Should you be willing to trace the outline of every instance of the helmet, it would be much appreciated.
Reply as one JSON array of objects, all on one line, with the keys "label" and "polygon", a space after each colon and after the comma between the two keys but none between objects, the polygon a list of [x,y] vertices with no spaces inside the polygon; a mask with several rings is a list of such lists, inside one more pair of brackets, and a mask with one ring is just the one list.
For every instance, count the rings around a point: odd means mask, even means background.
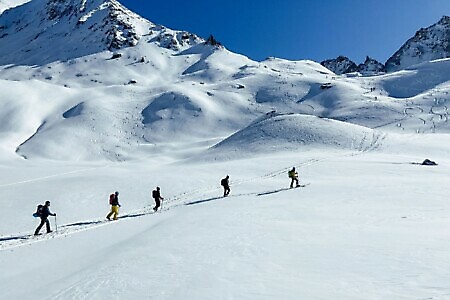
[{"label": "helmet", "polygon": [[45,205],[50,205],[50,201],[46,200],[48,201],[45,201]]},{"label": "helmet", "polygon": [[119,193],[118,191],[114,191],[116,192],[114,193],[116,196],[120,194]]}]

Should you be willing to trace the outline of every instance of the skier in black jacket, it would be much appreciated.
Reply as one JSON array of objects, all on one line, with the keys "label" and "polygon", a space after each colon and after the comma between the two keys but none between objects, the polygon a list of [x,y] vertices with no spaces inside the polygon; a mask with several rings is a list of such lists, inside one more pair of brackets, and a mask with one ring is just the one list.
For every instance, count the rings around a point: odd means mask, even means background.
[{"label": "skier in black jacket", "polygon": [[41,223],[40,224],[36,229],[34,235],[39,235],[39,232],[44,225],[45,223],[47,232],[48,233],[52,232],[50,228],[50,223],[48,219],[48,217],[49,215],[54,216],[56,216],[56,213],[51,213],[49,209],[50,203],[50,201],[46,201],[44,205],[38,210],[38,215],[41,219]]},{"label": "skier in black jacket", "polygon": [[228,196],[230,192],[229,180],[229,176],[227,175],[226,177],[221,180],[221,185],[223,186],[224,190],[224,197]]},{"label": "skier in black jacket", "polygon": [[154,198],[155,202],[155,207],[152,209],[156,212],[160,206],[161,204],[161,200],[164,200],[163,196],[162,198],[160,192],[160,187],[157,187],[155,191],[154,189],[152,192],[152,197]]}]

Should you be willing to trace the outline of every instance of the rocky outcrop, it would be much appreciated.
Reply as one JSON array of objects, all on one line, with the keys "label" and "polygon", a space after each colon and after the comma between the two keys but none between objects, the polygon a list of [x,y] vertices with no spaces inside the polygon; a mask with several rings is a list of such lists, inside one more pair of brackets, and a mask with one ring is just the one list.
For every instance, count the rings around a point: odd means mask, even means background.
[{"label": "rocky outcrop", "polygon": [[336,74],[339,75],[347,73],[356,72],[358,71],[358,66],[352,61],[347,57],[343,56],[339,56],[335,59],[331,59],[320,62],[322,63],[320,64]]},{"label": "rocky outcrop", "polygon": [[21,6],[6,10],[0,17],[0,65],[10,64],[41,65],[56,61],[64,61],[108,50],[113,52],[123,48],[136,46],[143,38],[147,42],[153,42],[164,48],[176,51],[185,49],[190,46],[199,44],[205,41],[194,34],[182,31],[176,31],[152,23],[127,9],[115,0],[34,0]]},{"label": "rocky outcrop", "polygon": [[385,72],[385,66],[381,63],[374,59],[367,56],[365,62],[359,65],[358,66],[358,72],[365,74],[369,73],[370,74],[374,74],[378,73]]},{"label": "rocky outcrop", "polygon": [[433,60],[450,57],[450,17],[444,16],[439,22],[427,28],[423,28],[416,32],[415,36],[408,40],[392,57],[388,59],[385,65],[388,72],[396,71],[420,63]]}]

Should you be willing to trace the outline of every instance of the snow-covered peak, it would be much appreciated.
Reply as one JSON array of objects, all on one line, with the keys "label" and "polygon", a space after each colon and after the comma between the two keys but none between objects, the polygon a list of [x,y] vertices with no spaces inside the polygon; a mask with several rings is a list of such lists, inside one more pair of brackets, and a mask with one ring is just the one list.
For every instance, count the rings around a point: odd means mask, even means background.
[{"label": "snow-covered peak", "polygon": [[386,69],[390,72],[403,69],[409,66],[428,61],[450,57],[450,16],[444,16],[435,24],[427,28],[423,28],[416,32],[415,36],[408,40],[386,63]]},{"label": "snow-covered peak", "polygon": [[150,42],[154,42],[163,47],[176,51],[204,41],[191,33],[175,31],[156,25],[132,12],[115,0],[34,0],[26,4],[6,11],[0,16],[0,42],[2,46],[0,50],[0,65],[15,64],[40,65],[59,60],[63,61],[96,53],[107,50],[113,51],[127,47],[134,47],[144,38]]},{"label": "snow-covered peak", "polygon": [[339,56],[335,59],[331,59],[327,60],[321,62],[321,66],[322,65],[336,74],[339,75],[358,71],[358,66],[352,61],[347,57],[343,56]]}]

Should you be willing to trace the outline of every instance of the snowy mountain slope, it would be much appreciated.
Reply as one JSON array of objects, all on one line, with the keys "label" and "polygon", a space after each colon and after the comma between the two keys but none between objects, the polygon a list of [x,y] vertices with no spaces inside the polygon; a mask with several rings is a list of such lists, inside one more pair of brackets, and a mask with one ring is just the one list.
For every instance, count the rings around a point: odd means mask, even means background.
[{"label": "snowy mountain slope", "polygon": [[389,96],[396,98],[411,98],[427,92],[449,83],[450,79],[450,75],[447,70],[450,66],[450,59],[443,59],[430,62],[423,63],[417,66],[410,68],[408,68],[401,72],[387,75],[383,77],[383,89],[387,92]]},{"label": "snowy mountain slope", "polygon": [[114,0],[100,0],[90,1],[72,0],[63,2],[55,0],[34,0],[24,5],[7,11],[0,16],[0,40],[4,46],[0,50],[0,64],[31,65],[42,65],[56,61],[64,61],[100,52],[106,50],[114,51],[127,47],[134,46],[141,42],[154,42],[162,47],[177,50],[200,43],[201,39],[192,34],[174,31],[154,24],[133,13]]},{"label": "snowy mountain slope", "polygon": [[[6,67],[1,74],[4,91],[15,90],[15,94],[3,93],[3,108],[13,113],[4,115],[4,120],[11,123],[25,115],[15,115],[16,99],[22,99],[23,110],[29,109],[28,96],[20,92],[21,86],[32,80],[34,88],[34,97],[39,104],[59,103],[57,110],[50,110],[26,131],[9,126],[4,129],[7,137],[19,134],[23,138],[12,140],[4,139],[4,143],[11,145],[8,149],[28,158],[42,156],[63,159],[71,159],[57,146],[61,143],[68,147],[79,148],[77,159],[126,159],[142,155],[151,155],[155,145],[161,145],[179,141],[195,144],[205,140],[209,146],[216,143],[218,137],[224,138],[246,126],[260,115],[272,110],[284,113],[301,113],[345,121],[366,127],[387,130],[413,132],[448,132],[447,113],[444,107],[437,110],[448,100],[448,61],[444,60],[422,65],[407,71],[381,76],[347,78],[335,76],[317,63],[307,61],[295,62],[273,59],[258,63],[223,49],[212,50],[209,46],[199,46],[188,53],[172,56],[169,49],[164,50],[153,44],[146,44],[122,50],[123,57],[111,60],[108,52],[72,60],[67,63],[59,62],[40,67],[29,68],[24,66]],[[194,72],[186,72],[190,67],[202,63],[202,67]],[[144,63],[139,58],[143,49],[149,54]],[[45,89],[52,86],[61,92],[48,94]],[[436,99],[428,97],[429,93],[438,95],[439,106]],[[412,88],[409,83],[414,77],[417,82]],[[77,128],[78,135],[70,134]],[[417,105],[411,104],[421,98]]]},{"label": "snowy mountain slope", "polygon": [[0,14],[7,9],[15,7],[23,4],[27,2],[29,2],[29,0],[0,0]]},{"label": "snowy mountain slope", "polygon": [[266,117],[258,120],[211,148],[206,155],[211,156],[217,159],[219,154],[225,153],[227,157],[236,159],[241,157],[252,156],[258,153],[267,153],[285,151],[294,151],[298,150],[303,151],[323,148],[352,150],[355,151],[365,151],[375,148],[380,145],[382,139],[384,138],[382,134],[371,129],[347,123],[305,115],[294,114],[284,115],[273,112],[266,115]]},{"label": "snowy mountain slope", "polygon": [[[390,74],[367,76],[357,74],[338,76],[313,61],[290,61],[273,58],[258,63],[219,46],[206,45],[194,35],[157,26],[121,8],[116,1],[59,1],[55,8],[57,25],[32,16],[47,16],[47,7],[32,2],[37,13],[23,16],[23,22],[38,26],[14,33],[15,24],[5,29],[25,43],[27,34],[42,32],[41,48],[32,48],[36,55],[0,56],[4,64],[0,68],[0,204],[3,212],[0,237],[0,279],[4,287],[0,299],[175,299],[315,299],[324,300],[397,299],[446,299],[449,293],[449,208],[446,188],[450,172],[450,141],[447,104],[450,99],[449,60],[445,59],[417,65]],[[114,21],[118,40],[126,43],[119,49],[108,49],[108,44],[96,42],[82,51],[66,44],[65,52],[39,56],[47,41],[63,41],[70,36],[54,36],[57,30],[87,39],[107,30],[103,20]],[[39,221],[31,216],[37,204],[49,200],[57,218],[50,217],[53,233],[31,236]],[[108,194],[120,190],[120,219],[112,223],[104,219],[109,210]],[[128,47],[117,20],[105,17],[110,11],[137,33],[125,37],[139,40],[135,46]],[[164,199],[162,212],[153,213],[151,191],[160,185]],[[290,189],[286,172],[295,165],[304,188]],[[89,16],[85,22],[98,22],[98,32],[87,31],[83,24],[70,27],[82,16]],[[223,199],[220,179],[229,174],[231,181],[231,195]],[[0,17],[0,22],[15,19],[24,7]],[[439,163],[434,167],[419,165],[426,157]],[[80,14],[83,2],[92,14]]]},{"label": "snowy mountain slope", "polygon": [[390,72],[400,70],[410,66],[424,62],[450,57],[450,16],[444,16],[441,20],[427,28],[423,28],[416,32],[415,36],[410,39],[390,58],[386,61],[386,69]]},{"label": "snowy mountain slope", "polygon": [[[324,67],[312,61],[299,61],[295,62],[272,58],[262,62],[255,62],[241,55],[235,54],[220,46],[206,45],[193,34],[168,29],[141,18],[114,1],[94,1],[87,3],[80,1],[61,2],[35,0],[12,10],[0,17],[1,23],[9,25],[1,30],[9,33],[3,39],[14,39],[14,46],[29,45],[33,50],[31,55],[27,52],[0,55],[0,59],[9,64],[2,67],[2,100],[4,123],[2,142],[4,151],[11,155],[33,159],[41,157],[68,160],[123,160],[159,155],[177,144],[200,152],[244,128],[258,117],[272,110],[283,113],[306,114],[349,122],[365,127],[398,132],[448,132],[447,115],[444,104],[447,100],[448,65],[446,61],[438,61],[433,65],[423,65],[405,72],[382,76],[363,77],[337,76]],[[80,52],[68,42],[63,42],[66,38],[82,44],[91,38],[97,40]],[[119,44],[100,41],[111,28],[119,28],[114,36]],[[29,111],[31,106],[40,114],[29,123],[22,111]],[[25,93],[19,91],[31,81],[33,88],[33,100]],[[422,82],[410,87],[409,81],[412,73],[423,74],[413,77]],[[65,51],[48,51],[55,41]],[[430,93],[439,93],[439,99],[426,99]],[[30,44],[28,38],[39,33],[38,39]],[[67,148],[77,149],[76,156],[66,152]],[[87,23],[97,26],[95,31],[86,27]],[[21,120],[26,126],[11,126]],[[420,98],[420,109],[413,104]],[[32,62],[37,66],[27,66],[25,61]],[[56,93],[46,92],[53,86]],[[28,14],[33,8],[37,13],[33,15]],[[31,24],[18,31],[24,23]],[[20,65],[9,65],[15,61]]]}]

